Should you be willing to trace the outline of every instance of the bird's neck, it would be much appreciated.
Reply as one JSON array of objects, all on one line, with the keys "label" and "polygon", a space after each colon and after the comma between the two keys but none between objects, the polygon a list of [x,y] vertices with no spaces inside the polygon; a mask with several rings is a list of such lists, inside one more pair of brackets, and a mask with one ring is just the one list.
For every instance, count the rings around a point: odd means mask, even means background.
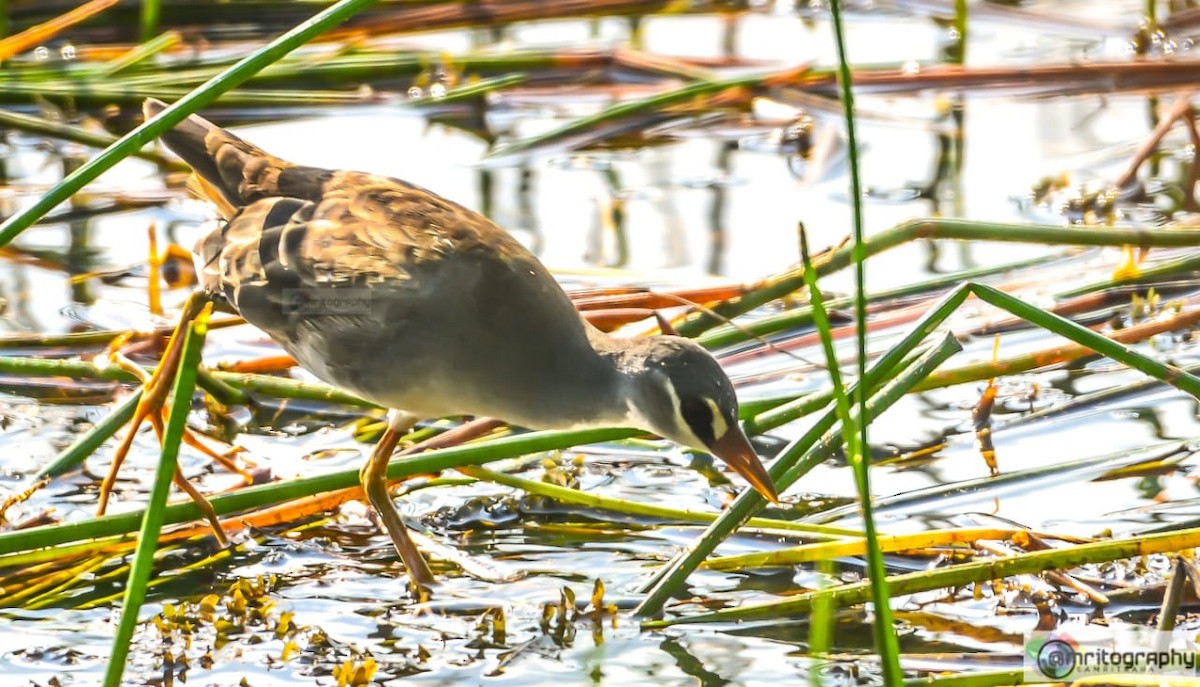
[{"label": "bird's neck", "polygon": [[637,385],[641,383],[643,369],[638,365],[632,350],[634,340],[613,337],[584,322],[589,342],[596,355],[597,366],[603,371],[602,377],[607,380],[602,393],[587,394],[597,405],[592,411],[597,419],[596,426],[614,426],[643,427],[645,423],[633,402]]}]

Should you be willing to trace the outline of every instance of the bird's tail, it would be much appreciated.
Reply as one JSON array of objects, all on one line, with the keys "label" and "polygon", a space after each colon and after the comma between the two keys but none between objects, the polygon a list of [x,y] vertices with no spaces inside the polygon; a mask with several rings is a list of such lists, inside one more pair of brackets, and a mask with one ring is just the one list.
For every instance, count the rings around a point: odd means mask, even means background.
[{"label": "bird's tail", "polygon": [[[267,153],[227,131],[198,116],[193,114],[162,135],[163,142],[193,168],[198,178],[196,184],[188,184],[193,191],[217,204],[224,215],[228,216],[230,211],[244,206],[260,198],[277,193],[277,181],[281,171],[293,165]],[[148,120],[166,109],[167,103],[151,98],[144,101],[143,111]]]}]

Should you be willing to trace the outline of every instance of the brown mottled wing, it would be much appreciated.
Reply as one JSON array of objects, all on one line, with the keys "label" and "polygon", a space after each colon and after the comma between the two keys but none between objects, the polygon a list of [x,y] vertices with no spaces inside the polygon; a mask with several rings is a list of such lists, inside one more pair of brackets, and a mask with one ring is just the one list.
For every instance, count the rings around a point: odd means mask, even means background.
[{"label": "brown mottled wing", "polygon": [[587,349],[587,334],[575,309],[544,267],[511,236],[481,215],[412,184],[375,175],[298,166],[273,157],[195,115],[163,137],[228,204],[229,220],[197,245],[205,288],[224,297],[249,321],[264,330],[315,375],[383,405],[432,416],[461,412],[496,414],[502,410],[518,419],[534,416],[514,408],[506,390],[536,369],[539,378],[557,378],[579,366],[573,353]]},{"label": "brown mottled wing", "polygon": [[397,180],[356,172],[332,172],[303,167],[290,167],[278,178],[287,188],[309,188],[304,197],[267,197],[245,206],[220,229],[204,239],[197,249],[204,263],[204,284],[210,291],[224,295],[247,319],[274,334],[291,326],[288,315],[325,289],[354,288],[389,289],[419,288],[421,284],[407,284],[411,279],[429,279],[440,261],[451,253],[464,258],[478,253],[523,264],[532,257],[512,237],[479,214],[425,190]]},{"label": "brown mottled wing", "polygon": [[[161,136],[170,149],[181,157],[213,188],[220,193],[226,203],[235,207],[242,207],[266,197],[278,195],[295,195],[282,190],[278,183],[280,174],[295,166],[268,153],[196,115],[191,115]],[[147,99],[142,106],[147,119],[159,113],[168,105],[155,99]]]}]

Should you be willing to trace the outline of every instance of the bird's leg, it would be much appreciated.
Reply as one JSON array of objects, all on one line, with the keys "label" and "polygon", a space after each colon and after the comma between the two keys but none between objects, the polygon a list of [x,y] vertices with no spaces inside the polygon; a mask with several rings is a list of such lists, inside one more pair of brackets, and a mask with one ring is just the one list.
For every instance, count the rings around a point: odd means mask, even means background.
[{"label": "bird's leg", "polygon": [[392,454],[400,439],[417,421],[416,417],[393,409],[388,416],[388,427],[360,472],[360,481],[368,499],[377,512],[414,584],[423,587],[431,586],[435,579],[423,556],[412,540],[389,494],[386,475],[388,465]]},{"label": "bird's leg", "polygon": [[172,334],[160,362],[151,376],[143,385],[142,395],[136,407],[128,432],[115,454],[109,471],[101,485],[99,497],[98,515],[104,515],[119,469],[130,449],[134,438],[142,422],[153,412],[157,412],[167,396],[179,365],[184,335],[191,323],[209,301],[208,295],[198,291],[190,296],[186,302],[175,330]]},{"label": "bird's leg", "polygon": [[228,542],[215,510],[209,501],[186,478],[181,469],[177,465],[173,479],[176,485],[183,491],[188,494],[201,512],[202,516],[207,520],[221,549],[227,548]]}]

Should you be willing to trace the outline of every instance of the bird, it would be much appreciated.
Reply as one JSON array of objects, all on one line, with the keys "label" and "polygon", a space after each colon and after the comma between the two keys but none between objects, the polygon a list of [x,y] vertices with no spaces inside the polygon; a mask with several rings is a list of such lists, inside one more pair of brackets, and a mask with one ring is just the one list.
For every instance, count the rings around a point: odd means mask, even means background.
[{"label": "bird", "polygon": [[[526,429],[634,428],[718,457],[772,503],[778,500],[776,487],[738,422],[738,400],[730,380],[713,355],[688,338],[666,335],[621,338],[600,331],[586,321],[545,266],[518,240],[481,214],[412,183],[375,174],[304,166],[279,159],[194,113],[160,136],[163,143],[193,168],[199,191],[218,207],[219,226],[198,241],[195,252],[204,295],[226,304],[269,336],[316,378],[388,409],[388,428],[360,470],[360,484],[397,550],[411,582],[426,587],[436,583],[426,561],[413,542],[386,488],[386,469],[399,439],[421,419],[451,416],[493,417]],[[142,107],[148,120],[168,106],[149,98]]]}]

